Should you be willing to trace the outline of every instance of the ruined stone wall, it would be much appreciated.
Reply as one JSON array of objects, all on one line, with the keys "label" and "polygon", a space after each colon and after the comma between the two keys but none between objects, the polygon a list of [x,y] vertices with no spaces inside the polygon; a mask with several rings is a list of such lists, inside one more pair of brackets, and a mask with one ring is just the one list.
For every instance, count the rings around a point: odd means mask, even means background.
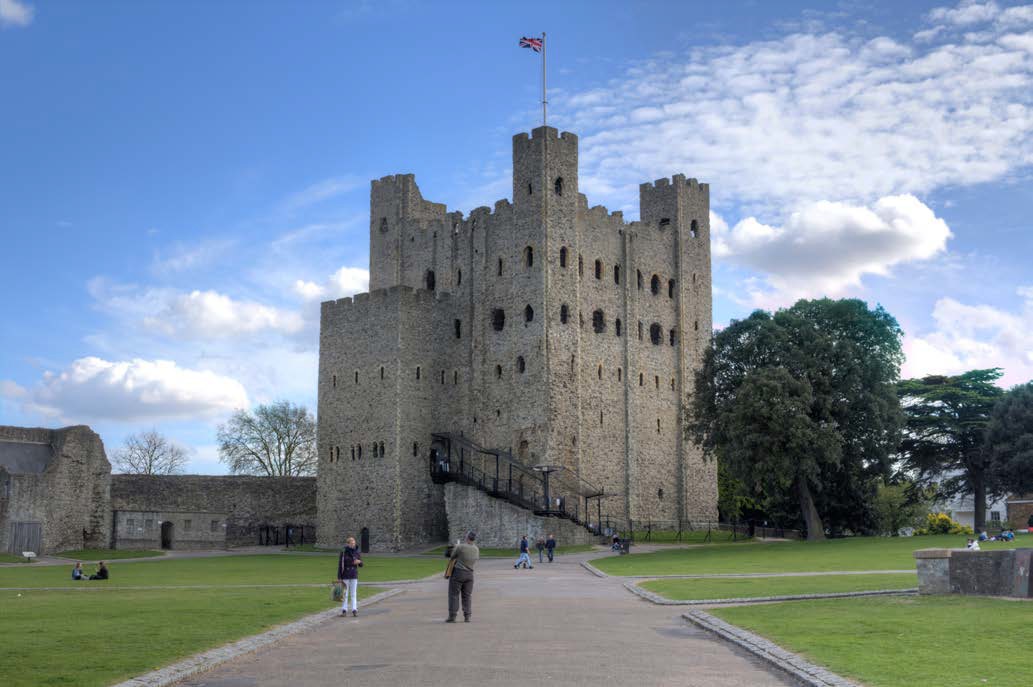
[{"label": "ruined stone wall", "polygon": [[[316,479],[311,477],[275,478],[268,477],[181,475],[170,476],[112,475],[110,509],[115,512],[114,547],[119,548],[159,548],[161,544],[161,522],[172,522],[173,549],[258,545],[260,528],[267,526],[281,527],[288,524],[306,529],[306,537],[316,534]],[[134,520],[133,527],[129,526],[128,519]]]}]

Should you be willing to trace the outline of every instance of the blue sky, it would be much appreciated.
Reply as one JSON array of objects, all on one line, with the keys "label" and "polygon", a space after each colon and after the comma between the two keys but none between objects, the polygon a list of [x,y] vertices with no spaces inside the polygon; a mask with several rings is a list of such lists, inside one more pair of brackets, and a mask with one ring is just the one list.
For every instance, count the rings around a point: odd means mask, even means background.
[{"label": "blue sky", "polygon": [[222,473],[214,445],[215,426],[234,409],[285,397],[315,409],[318,302],[366,290],[369,178],[413,171],[425,196],[465,212],[509,195],[510,136],[538,125],[539,58],[515,45],[520,35],[549,32],[550,123],[581,136],[581,187],[590,200],[637,218],[637,183],[681,172],[712,184],[716,324],[808,296],[856,296],[885,306],[906,329],[907,375],[1002,365],[1007,385],[1033,379],[1033,231],[1033,5],[1004,2],[619,3],[203,2],[152,3],[0,0],[0,424],[92,424],[112,451],[128,433],[154,427],[192,450],[191,471]]}]

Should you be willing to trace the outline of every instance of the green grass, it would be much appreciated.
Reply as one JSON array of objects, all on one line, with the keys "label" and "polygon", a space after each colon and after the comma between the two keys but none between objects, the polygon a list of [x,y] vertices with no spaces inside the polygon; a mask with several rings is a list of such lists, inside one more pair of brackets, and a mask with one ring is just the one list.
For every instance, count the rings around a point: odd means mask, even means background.
[{"label": "green grass", "polygon": [[284,547],[283,550],[289,552],[296,552],[321,553],[337,555],[340,549],[317,548],[314,544],[305,544],[301,545],[293,545],[289,547]]},{"label": "green grass", "polygon": [[[619,576],[775,572],[809,572],[887,570],[906,570],[915,568],[913,550],[921,548],[959,548],[965,546],[966,536],[943,535],[916,537],[861,537],[829,540],[822,542],[757,542],[744,545],[722,544],[637,554],[633,546],[631,555],[608,557],[593,561],[593,565],[606,573]],[[982,549],[1009,548],[1033,544],[1033,539],[1019,536],[1013,544],[983,542]]]},{"label": "green grass", "polygon": [[[75,585],[144,586],[275,584],[306,584],[328,582],[336,575],[336,561],[331,557],[306,555],[273,554],[269,555],[242,555],[207,558],[188,558],[133,562],[120,565],[116,562],[109,565],[111,579],[105,582],[72,582],[70,566],[44,566],[0,568],[0,587],[39,587]],[[422,578],[444,570],[444,561],[426,558],[380,557],[366,554],[359,582],[387,581]],[[94,565],[84,565],[88,574],[94,572]]]},{"label": "green grass", "polygon": [[[177,660],[332,606],[328,588],[307,588],[264,590],[197,590],[125,591],[106,593],[48,592],[0,592],[0,644],[3,648],[3,683],[5,687],[33,687],[41,685],[73,685],[85,687],[108,685],[157,668]],[[360,599],[379,591],[359,586]]]},{"label": "green grass", "polygon": [[60,552],[52,555],[59,557],[83,561],[96,561],[103,560],[105,561],[123,559],[141,558],[160,557],[165,555],[163,551],[155,550],[123,550],[101,549],[86,549],[81,551],[72,550]]},{"label": "green grass", "polygon": [[682,600],[744,598],[772,596],[915,588],[918,584],[916,574],[881,574],[869,575],[859,574],[773,578],[705,579],[673,579],[648,581],[640,583],[641,587],[659,594],[669,599]]},{"label": "green grass", "polygon": [[709,531],[710,539],[706,542],[708,530],[695,530],[682,532],[680,540],[677,532],[664,530],[650,533],[645,530],[636,530],[634,534],[634,544],[690,544],[713,543],[742,543],[751,542],[751,539],[740,534],[733,540],[733,534],[729,531],[715,530]]},{"label": "green grass", "polygon": [[[519,552],[517,548],[500,548],[482,547],[479,549],[481,558],[511,558],[515,559],[519,556]],[[559,557],[565,554],[572,554],[589,552],[596,550],[596,546],[589,544],[581,545],[569,545],[561,548],[557,547],[554,556]],[[443,557],[446,549],[445,545],[424,552],[425,555],[434,555]],[[531,556],[534,561],[537,561],[537,550],[532,548]]]},{"label": "green grass", "polygon": [[23,556],[12,554],[0,553],[0,563],[21,563],[32,562],[32,560],[27,561]]},{"label": "green grass", "polygon": [[882,597],[809,601],[723,608],[711,612],[731,623],[747,628],[844,676],[874,687],[911,687],[915,685],[1017,687],[1029,685],[1030,659],[1028,644],[1020,639],[1030,636],[1030,620],[1033,610],[1031,603],[981,597],[946,596]]}]

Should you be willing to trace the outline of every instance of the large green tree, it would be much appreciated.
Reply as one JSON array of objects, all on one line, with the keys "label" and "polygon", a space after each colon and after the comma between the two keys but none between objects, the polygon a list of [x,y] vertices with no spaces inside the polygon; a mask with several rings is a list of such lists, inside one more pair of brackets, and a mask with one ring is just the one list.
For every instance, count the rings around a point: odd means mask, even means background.
[{"label": "large green tree", "polygon": [[990,453],[991,481],[999,491],[1006,493],[1021,494],[1033,493],[1033,382],[1012,388],[999,400],[992,410],[987,432],[987,447]]},{"label": "large green tree", "polygon": [[946,498],[959,494],[972,494],[974,501],[974,524],[977,531],[985,526],[986,495],[993,490],[992,475],[989,469],[991,454],[987,447],[986,434],[992,410],[1005,391],[995,384],[1002,374],[999,368],[970,370],[955,376],[936,375],[902,381],[897,388],[907,419],[905,435],[900,448],[901,467],[918,485],[937,484],[940,496]]},{"label": "large green tree", "polygon": [[718,332],[696,378],[693,419],[689,431],[704,450],[760,498],[769,501],[794,499],[810,539],[824,538],[825,529],[866,529],[874,522],[870,507],[877,477],[888,473],[891,456],[898,443],[902,417],[895,391],[902,356],[900,327],[881,306],[871,310],[862,300],[801,300],[793,306],[773,314],[760,310]]}]

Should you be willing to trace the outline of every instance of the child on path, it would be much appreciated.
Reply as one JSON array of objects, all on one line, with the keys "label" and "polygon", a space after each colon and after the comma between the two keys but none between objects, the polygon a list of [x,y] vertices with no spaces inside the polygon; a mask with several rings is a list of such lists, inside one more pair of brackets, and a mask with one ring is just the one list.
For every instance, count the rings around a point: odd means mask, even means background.
[{"label": "child on path", "polygon": [[527,535],[523,535],[520,544],[520,555],[515,564],[514,565],[514,569],[519,568],[523,564],[525,568],[533,569],[533,565],[529,556],[529,547],[527,537]]},{"label": "child on path", "polygon": [[343,591],[343,598],[341,610],[341,615],[346,617],[350,600],[352,616],[357,616],[357,592],[358,570],[363,564],[356,546],[356,540],[350,536],[346,541],[346,545],[339,556],[337,578],[342,583]]}]

